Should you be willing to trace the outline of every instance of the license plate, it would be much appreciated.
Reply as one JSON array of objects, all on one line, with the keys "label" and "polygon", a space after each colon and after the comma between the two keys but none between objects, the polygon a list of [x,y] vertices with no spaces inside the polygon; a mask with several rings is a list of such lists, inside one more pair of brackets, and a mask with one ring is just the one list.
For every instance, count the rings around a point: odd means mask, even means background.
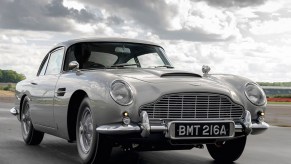
[{"label": "license plate", "polygon": [[175,122],[171,124],[170,129],[172,129],[171,139],[172,138],[215,138],[230,137],[234,135],[234,122]]}]

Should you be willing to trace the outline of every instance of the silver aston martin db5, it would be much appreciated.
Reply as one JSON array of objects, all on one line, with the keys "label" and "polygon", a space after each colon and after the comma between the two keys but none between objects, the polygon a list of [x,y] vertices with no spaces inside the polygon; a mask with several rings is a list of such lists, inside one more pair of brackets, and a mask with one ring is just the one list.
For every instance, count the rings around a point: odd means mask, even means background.
[{"label": "silver aston martin db5", "polygon": [[16,105],[9,111],[20,120],[24,142],[29,145],[36,145],[40,144],[45,133],[60,137],[72,142],[76,142],[79,155],[82,163],[95,163],[109,159],[112,147],[120,147],[125,150],[135,151],[152,150],[177,150],[197,148],[203,148],[205,144],[212,158],[218,161],[235,161],[240,157],[243,151],[249,134],[260,134],[270,127],[264,120],[266,105],[266,97],[260,86],[251,80],[239,76],[223,74],[209,74],[210,69],[207,65],[202,67],[202,75],[196,73],[178,70],[174,69],[161,46],[151,42],[130,39],[112,38],[96,38],[92,39],[82,39],[66,41],[57,45],[48,52],[41,63],[36,77],[19,82],[16,87]]}]

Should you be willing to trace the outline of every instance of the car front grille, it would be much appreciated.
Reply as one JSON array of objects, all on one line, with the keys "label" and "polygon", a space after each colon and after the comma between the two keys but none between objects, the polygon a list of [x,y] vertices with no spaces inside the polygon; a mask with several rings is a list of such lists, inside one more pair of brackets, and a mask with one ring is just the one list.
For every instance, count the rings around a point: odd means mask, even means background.
[{"label": "car front grille", "polygon": [[244,109],[242,106],[232,102],[230,98],[224,95],[211,93],[178,93],[172,94],[165,95],[160,98],[155,102],[141,106],[141,110],[147,112],[150,120],[157,119],[209,119],[207,120],[214,119],[226,119],[237,120],[243,117]]}]

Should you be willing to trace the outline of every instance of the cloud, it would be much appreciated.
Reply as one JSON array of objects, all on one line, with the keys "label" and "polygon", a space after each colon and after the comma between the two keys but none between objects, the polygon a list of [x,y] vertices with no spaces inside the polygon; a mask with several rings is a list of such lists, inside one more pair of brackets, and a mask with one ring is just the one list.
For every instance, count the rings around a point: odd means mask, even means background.
[{"label": "cloud", "polygon": [[0,28],[5,29],[33,30],[40,31],[65,31],[72,30],[72,26],[68,20],[68,19],[72,19],[82,23],[93,21],[98,21],[99,19],[98,17],[84,9],[79,10],[65,7],[62,0],[53,0],[49,2],[45,1],[33,0],[17,0],[13,1],[1,1],[0,10]]},{"label": "cloud", "polygon": [[[236,26],[236,20],[233,14],[227,11],[213,8],[203,2],[181,1],[183,0],[175,1],[153,0],[149,1],[137,0],[133,1],[127,0],[118,0],[120,1],[110,0],[105,1],[99,0],[94,0],[74,1],[70,2],[59,0],[44,1],[30,0],[16,0],[14,1],[7,1],[1,2],[0,11],[0,28],[5,29],[16,29],[44,31],[58,31],[62,32],[69,31],[77,31],[82,32],[95,31],[94,28],[103,24],[109,27],[114,25],[116,30],[122,30],[122,26],[133,26],[137,28],[143,29],[145,33],[149,32],[157,34],[164,39],[169,39],[195,41],[225,41],[235,39],[241,36]],[[84,31],[80,26],[85,28]],[[74,3],[76,7],[72,7]]]},{"label": "cloud", "polygon": [[197,0],[200,1],[204,1],[208,3],[208,4],[212,6],[223,7],[245,7],[256,6],[264,4],[267,0]]},{"label": "cloud", "polygon": [[35,75],[41,61],[45,55],[54,44],[71,39],[89,37],[119,37],[134,38],[152,41],[162,45],[176,68],[201,73],[201,66],[206,64],[212,68],[211,73],[227,73],[241,75],[257,81],[290,81],[290,74],[287,70],[291,69],[288,60],[290,58],[291,30],[290,4],[288,0],[269,1],[261,0],[166,0],[105,0],[50,0],[46,1],[30,0],[1,0],[0,7],[0,69],[12,69],[31,77]]},{"label": "cloud", "polygon": [[290,34],[291,30],[291,18],[278,18],[278,20],[260,21],[254,21],[249,24],[251,25],[250,32],[251,32],[258,35],[275,34],[285,34],[289,32]]},{"label": "cloud", "polygon": [[24,74],[29,77],[36,75],[36,73],[40,64],[40,63],[50,47],[48,46],[35,45],[35,44],[28,43],[29,41],[24,37],[20,35],[21,36],[11,35],[4,35],[2,34],[0,38],[0,50],[1,54],[0,67],[2,69],[11,69],[23,74]]},{"label": "cloud", "polygon": [[202,2],[184,1],[180,0],[176,1],[152,0],[148,1],[138,0],[133,1],[127,0],[118,0],[120,1],[110,0],[105,1],[99,0],[80,0],[79,3],[83,2],[89,6],[98,9],[102,8],[105,19],[113,18],[120,23],[141,28],[147,33],[148,32],[154,33],[165,39],[185,40],[192,41],[222,41],[234,39],[241,36],[236,26],[236,21],[234,15],[226,10],[222,10],[214,8]]}]

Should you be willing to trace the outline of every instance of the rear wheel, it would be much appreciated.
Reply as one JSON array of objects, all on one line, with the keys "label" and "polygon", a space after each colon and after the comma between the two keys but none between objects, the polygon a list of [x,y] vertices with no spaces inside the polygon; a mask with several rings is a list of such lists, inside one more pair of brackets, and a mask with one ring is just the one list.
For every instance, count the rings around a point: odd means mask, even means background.
[{"label": "rear wheel", "polygon": [[244,150],[246,142],[247,137],[245,136],[239,138],[223,142],[214,144],[207,144],[207,147],[208,151],[213,159],[220,162],[232,162],[238,159],[241,155]]},{"label": "rear wheel", "polygon": [[104,136],[96,132],[96,120],[94,120],[93,114],[89,104],[89,100],[88,98],[84,98],[79,108],[77,119],[76,127],[77,145],[79,155],[83,163],[101,163],[106,161],[110,156],[112,148],[110,141]]},{"label": "rear wheel", "polygon": [[29,100],[26,96],[23,101],[22,107],[21,110],[21,118],[20,116],[21,122],[21,127],[23,139],[26,144],[31,145],[36,145],[40,144],[43,139],[44,133],[36,130],[34,129],[30,115],[30,107]]}]

